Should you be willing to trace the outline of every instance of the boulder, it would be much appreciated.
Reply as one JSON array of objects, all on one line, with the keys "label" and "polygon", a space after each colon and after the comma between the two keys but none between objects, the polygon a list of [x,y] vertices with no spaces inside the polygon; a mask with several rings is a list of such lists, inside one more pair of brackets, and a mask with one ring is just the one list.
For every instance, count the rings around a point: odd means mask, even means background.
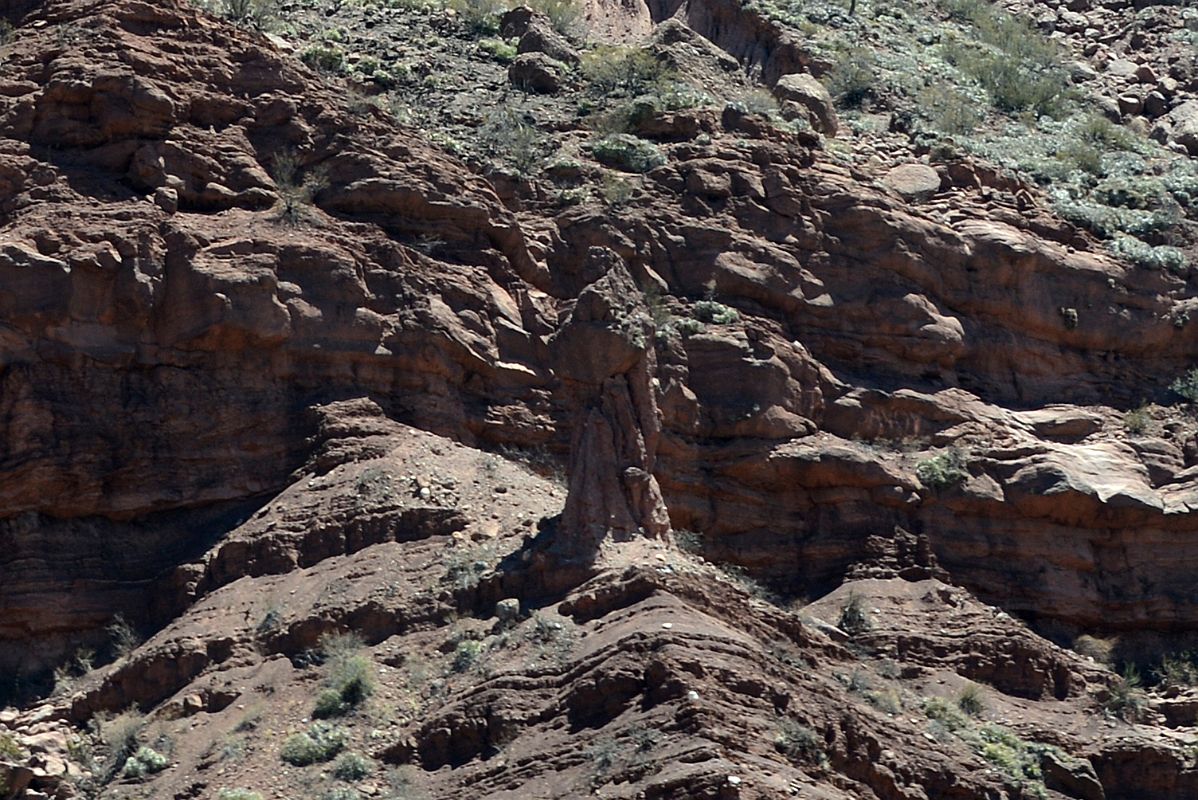
[{"label": "boulder", "polygon": [[1173,108],[1166,117],[1170,126],[1168,136],[1170,142],[1183,146],[1190,155],[1198,155],[1198,100],[1189,100]]},{"label": "boulder", "polygon": [[774,94],[785,109],[788,103],[792,103],[806,110],[813,128],[824,135],[835,136],[838,130],[838,120],[830,93],[818,80],[806,73],[783,75],[774,86]]},{"label": "boulder", "polygon": [[508,74],[509,81],[513,86],[527,91],[548,94],[556,93],[561,87],[562,65],[543,53],[531,52],[520,54],[510,66]]},{"label": "boulder", "polygon": [[1078,800],[1105,800],[1105,792],[1092,765],[1087,761],[1070,757],[1054,749],[1046,749],[1040,755],[1041,768],[1045,785],[1049,789],[1054,790]]},{"label": "boulder", "polygon": [[883,184],[904,198],[910,200],[925,199],[939,191],[941,182],[940,176],[932,167],[922,164],[906,164],[891,169],[882,180]]},{"label": "boulder", "polygon": [[23,796],[33,777],[33,772],[28,767],[10,763],[0,762],[0,800],[9,800]]},{"label": "boulder", "polygon": [[542,53],[556,61],[569,64],[578,64],[579,56],[566,39],[551,26],[548,21],[538,16],[531,19],[524,33],[520,38],[517,48],[518,54],[533,53]]}]

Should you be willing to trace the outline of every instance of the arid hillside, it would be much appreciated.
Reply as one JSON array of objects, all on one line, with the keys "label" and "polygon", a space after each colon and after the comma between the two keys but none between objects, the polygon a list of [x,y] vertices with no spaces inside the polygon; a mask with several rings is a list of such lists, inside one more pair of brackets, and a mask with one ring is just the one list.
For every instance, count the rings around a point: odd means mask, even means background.
[{"label": "arid hillside", "polygon": [[0,3],[0,799],[340,800],[774,798],[898,800],[1193,800],[1198,782],[1198,319],[1198,9],[1140,1],[891,0],[536,0],[532,8],[482,0],[50,0]]}]

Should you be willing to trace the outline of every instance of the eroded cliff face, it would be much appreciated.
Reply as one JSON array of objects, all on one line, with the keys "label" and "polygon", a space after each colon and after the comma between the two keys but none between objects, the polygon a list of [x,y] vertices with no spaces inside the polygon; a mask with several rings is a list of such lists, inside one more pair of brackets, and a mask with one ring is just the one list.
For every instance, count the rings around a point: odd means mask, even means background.
[{"label": "eroded cliff face", "polygon": [[[1085,635],[1195,631],[1196,426],[1183,410],[1156,406],[1133,436],[1123,413],[1165,389],[1198,355],[1189,278],[1117,262],[1020,184],[966,160],[941,167],[933,194],[906,198],[833,156],[820,136],[777,125],[741,106],[655,111],[637,124],[666,157],[622,204],[556,205],[544,186],[472,167],[305,66],[276,42],[173,2],[56,0],[0,10],[19,27],[0,51],[0,664],[20,711],[0,718],[22,743],[0,768],[11,795],[82,791],[114,796],[211,797],[222,788],[308,787],[313,773],[278,763],[283,738],[307,720],[318,675],[309,654],[325,635],[356,630],[378,674],[375,704],[346,713],[350,746],[394,767],[428,796],[861,797],[1194,797],[1197,772],[1180,746],[1195,720],[1190,699],[1158,697],[1135,725],[1101,711],[1128,690],[1108,668],[1059,645]],[[595,9],[611,39],[649,32],[661,57],[727,71],[729,55],[766,80],[821,65],[791,33],[732,2]],[[146,733],[174,741],[171,766],[145,787],[79,757],[79,726],[133,706],[151,715]],[[36,704],[50,671],[85,645],[101,648],[117,613],[153,638]],[[954,699],[984,683],[984,709],[958,715]],[[360,788],[384,793],[378,774]]]}]

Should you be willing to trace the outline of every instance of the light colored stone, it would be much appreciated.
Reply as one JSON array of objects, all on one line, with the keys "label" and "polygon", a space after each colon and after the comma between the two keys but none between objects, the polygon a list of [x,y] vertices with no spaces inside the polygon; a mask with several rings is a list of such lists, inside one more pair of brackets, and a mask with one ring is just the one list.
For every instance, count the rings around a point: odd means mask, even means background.
[{"label": "light colored stone", "polygon": [[796,73],[782,76],[775,85],[773,91],[779,102],[793,102],[807,111],[813,128],[824,135],[833,136],[837,133],[839,125],[833,102],[829,92],[817,79],[806,73]]},{"label": "light colored stone", "polygon": [[941,182],[940,176],[932,167],[922,164],[906,164],[891,169],[882,180],[883,184],[906,199],[925,199],[939,191]]}]

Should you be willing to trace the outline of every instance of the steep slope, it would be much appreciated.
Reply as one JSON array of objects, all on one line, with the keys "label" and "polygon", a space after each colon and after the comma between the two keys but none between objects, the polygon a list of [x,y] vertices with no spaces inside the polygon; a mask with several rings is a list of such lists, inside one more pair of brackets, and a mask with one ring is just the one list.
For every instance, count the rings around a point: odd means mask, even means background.
[{"label": "steep slope", "polygon": [[[10,796],[209,797],[240,787],[278,796],[577,797],[1191,797],[1198,791],[1191,751],[1194,701],[1175,687],[1147,701],[1107,666],[1062,645],[1164,633],[1174,667],[1194,619],[1195,421],[1180,409],[1152,405],[1129,432],[1124,413],[1166,389],[1196,356],[1189,275],[1119,261],[1095,238],[1060,218],[1034,188],[968,157],[929,168],[937,188],[913,194],[838,155],[838,142],[733,101],[649,105],[628,121],[642,138],[610,140],[651,160],[642,177],[586,128],[594,72],[562,70],[563,94],[514,99],[502,70],[479,73],[475,105],[508,101],[549,130],[538,145],[561,156],[536,176],[501,168],[446,138],[486,124],[470,106],[425,102],[424,133],[362,96],[364,71],[318,76],[281,42],[172,2],[56,0],[0,10],[18,26],[0,50],[0,347],[0,544],[0,664],[12,702],[0,771]],[[737,4],[589,11],[609,41],[649,33],[652,58],[694,71],[696,91],[737,93],[820,61],[774,18]],[[477,58],[470,29],[429,9],[334,7],[365,30],[446,31],[429,58]],[[300,766],[283,745],[309,724],[322,685],[329,749],[363,753],[361,768]],[[539,17],[514,12],[504,20],[528,55],[561,46]],[[110,644],[115,614],[152,637],[132,650]],[[126,767],[139,745],[170,756],[163,770]],[[345,662],[370,676],[344,682]],[[316,23],[297,11],[296,37]]]}]

